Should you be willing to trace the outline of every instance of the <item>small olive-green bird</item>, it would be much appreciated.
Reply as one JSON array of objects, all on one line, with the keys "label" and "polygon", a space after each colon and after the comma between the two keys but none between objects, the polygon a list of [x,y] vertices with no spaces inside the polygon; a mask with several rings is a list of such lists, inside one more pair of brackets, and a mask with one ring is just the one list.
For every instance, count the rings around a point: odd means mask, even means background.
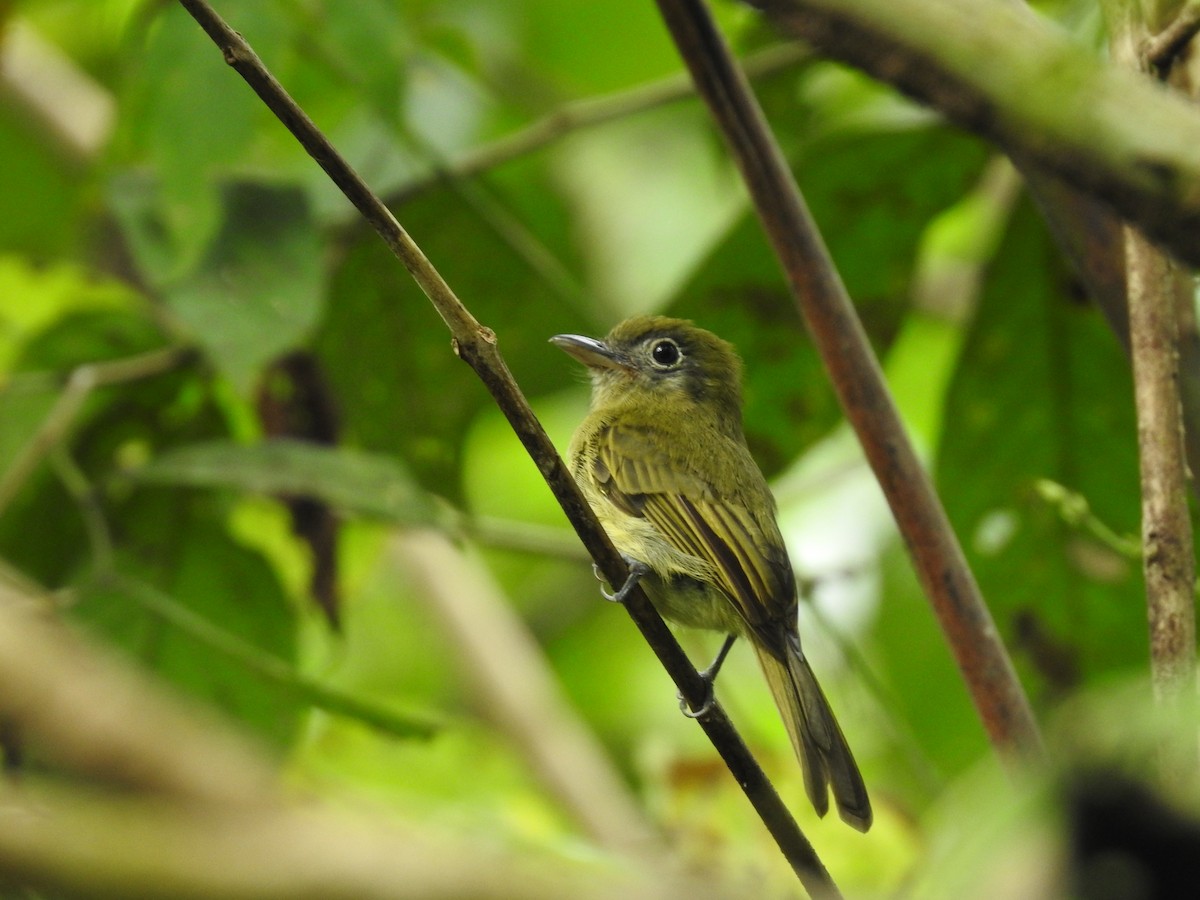
[{"label": "small olive-green bird", "polygon": [[603,341],[566,333],[550,340],[589,368],[592,384],[591,410],[576,432],[569,450],[573,475],[617,548],[641,574],[641,585],[661,615],[677,623],[748,638],[754,649],[803,769],[807,794],[819,815],[827,813],[829,788],[843,820],[862,832],[871,827],[872,812],[865,785],[842,732],[802,650],[798,629],[796,581],[776,519],[774,499],[748,448],[742,426],[741,363],[732,345],[686,320],[641,315],[618,324]]}]

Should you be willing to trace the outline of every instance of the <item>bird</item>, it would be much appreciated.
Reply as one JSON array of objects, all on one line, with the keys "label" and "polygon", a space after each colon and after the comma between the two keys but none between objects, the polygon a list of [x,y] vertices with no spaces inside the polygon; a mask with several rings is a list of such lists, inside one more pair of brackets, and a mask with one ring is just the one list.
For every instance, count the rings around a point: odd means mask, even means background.
[{"label": "bird", "polygon": [[574,433],[568,452],[571,473],[614,544],[631,566],[630,580],[610,597],[621,600],[636,581],[663,617],[683,626],[720,631],[728,637],[714,664],[702,673],[711,685],[735,637],[751,643],[802,768],[806,794],[820,817],[828,812],[830,791],[842,821],[865,833],[874,818],[866,787],[848,743],[802,649],[797,618],[798,596],[796,580],[777,521],[775,500],[746,443],[742,418],[742,362],[731,344],[688,320],[645,314],[618,323],[603,340],[576,334],[557,334],[549,340],[588,368],[592,391],[589,411]]}]

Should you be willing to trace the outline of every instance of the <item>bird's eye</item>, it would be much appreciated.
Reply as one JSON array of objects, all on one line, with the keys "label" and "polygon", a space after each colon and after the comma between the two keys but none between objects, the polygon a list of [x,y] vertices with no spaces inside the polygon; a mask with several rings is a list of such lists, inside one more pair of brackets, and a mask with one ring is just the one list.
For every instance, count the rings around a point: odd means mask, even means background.
[{"label": "bird's eye", "polygon": [[651,348],[651,358],[655,365],[662,368],[670,368],[676,366],[682,358],[682,354],[678,346],[672,339],[662,339],[655,342]]}]

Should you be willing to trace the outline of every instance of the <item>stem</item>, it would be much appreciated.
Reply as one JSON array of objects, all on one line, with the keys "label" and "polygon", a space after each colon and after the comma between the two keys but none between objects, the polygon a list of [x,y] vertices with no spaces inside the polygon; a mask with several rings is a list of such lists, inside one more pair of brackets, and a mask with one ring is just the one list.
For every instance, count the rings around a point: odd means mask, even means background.
[{"label": "stem", "polygon": [[148,612],[162,619],[187,636],[229,658],[257,677],[285,690],[299,701],[328,712],[357,720],[394,737],[407,739],[432,737],[438,729],[431,717],[410,713],[403,713],[372,703],[305,677],[294,670],[289,664],[210,622],[151,585],[132,577],[109,572],[97,577],[98,586],[110,586],[126,595]]},{"label": "stem", "polygon": [[1143,559],[1142,545],[1137,538],[1120,535],[1094,514],[1086,497],[1048,479],[1040,479],[1034,483],[1034,489],[1043,500],[1055,508],[1063,522],[1072,528],[1081,530],[1100,544],[1124,559],[1138,561]]},{"label": "stem", "polygon": [[[398,222],[281,86],[241,36],[228,26],[204,0],[179,0],[224,54],[225,61],[235,69],[372,225],[422,289],[451,332],[454,352],[471,366],[503,412],[609,584],[624,584],[629,572],[513,378],[497,347],[496,334],[476,321]],[[810,893],[837,897],[836,888],[816,854],[719,703],[712,703],[708,712],[696,718]],[[685,701],[696,710],[708,701],[708,688],[640,587],[627,597],[624,607],[676,685]]]},{"label": "stem", "polygon": [[[1135,226],[1125,226],[1124,239],[1129,326],[1137,419],[1142,505],[1143,569],[1147,596],[1152,680],[1157,701],[1168,704],[1195,698],[1195,561],[1192,527],[1187,501],[1187,477],[1179,380],[1179,309],[1192,301],[1192,278]],[[1147,64],[1140,51],[1150,27],[1151,11],[1132,1],[1113,13],[1112,54],[1129,69],[1144,70]],[[1158,74],[1170,79],[1173,68],[1169,65]]]},{"label": "stem", "polygon": [[1200,29],[1200,2],[1190,0],[1179,11],[1175,18],[1161,31],[1144,39],[1139,49],[1140,56],[1151,71],[1165,71],[1169,69],[1184,48]]},{"label": "stem", "polygon": [[719,124],[735,158],[841,402],[890,505],[926,593],[936,613],[993,745],[1006,757],[1040,755],[1042,742],[1031,709],[937,495],[909,440],[858,317],[759,108],[701,0],[658,0],[658,5],[700,91]]},{"label": "stem", "polygon": [[192,351],[179,347],[168,347],[129,358],[83,365],[72,371],[65,388],[37,430],[0,478],[0,516],[44,458],[68,435],[89,394],[96,388],[152,376],[168,370],[182,363]]},{"label": "stem", "polygon": [[1151,665],[1156,697],[1161,701],[1195,692],[1195,564],[1192,529],[1187,503],[1187,484],[1178,383],[1176,288],[1181,284],[1171,260],[1134,228],[1126,229],[1126,260],[1129,282],[1129,311],[1142,490],[1142,537],[1150,635]]},{"label": "stem", "polygon": [[[390,206],[399,206],[441,184],[444,177],[462,180],[482,173],[525,155],[531,154],[577,131],[594,127],[694,97],[695,89],[689,78],[682,74],[623,91],[570,103],[520,129],[449,162],[443,172],[436,172],[408,183],[384,198]],[[792,42],[765,49],[747,57],[743,64],[749,78],[765,77],[793,68],[811,56],[810,51]]]}]

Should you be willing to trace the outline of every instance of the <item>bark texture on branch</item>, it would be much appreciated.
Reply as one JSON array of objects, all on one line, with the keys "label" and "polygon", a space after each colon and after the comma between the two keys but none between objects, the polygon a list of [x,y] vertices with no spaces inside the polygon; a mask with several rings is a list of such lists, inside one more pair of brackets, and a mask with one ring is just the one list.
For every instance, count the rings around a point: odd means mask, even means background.
[{"label": "bark texture on branch", "polygon": [[[1192,702],[1195,697],[1195,555],[1187,492],[1188,483],[1180,386],[1180,312],[1193,304],[1193,278],[1132,224],[1124,228],[1127,302],[1137,421],[1141,488],[1143,561],[1149,629],[1151,673],[1155,695],[1160,703]],[[1158,57],[1153,63],[1143,53],[1152,35],[1160,32],[1166,11],[1162,4],[1127,2],[1109,7],[1113,57],[1130,71],[1160,76],[1185,92],[1190,91],[1186,71],[1174,58]]]}]

